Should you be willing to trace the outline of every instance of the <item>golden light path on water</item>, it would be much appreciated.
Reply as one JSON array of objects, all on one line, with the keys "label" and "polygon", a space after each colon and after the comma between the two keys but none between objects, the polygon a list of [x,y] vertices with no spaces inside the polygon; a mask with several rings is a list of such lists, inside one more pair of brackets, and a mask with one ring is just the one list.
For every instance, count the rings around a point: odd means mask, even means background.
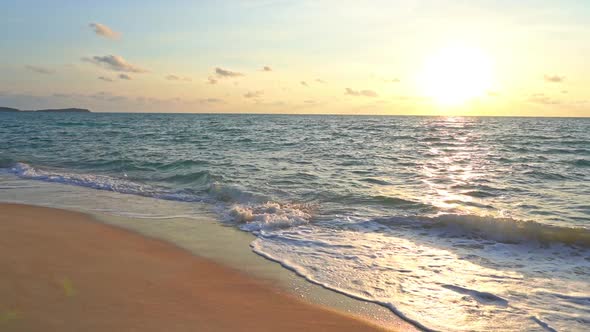
[{"label": "golden light path on water", "polygon": [[428,188],[423,195],[415,198],[425,203],[433,205],[448,213],[501,216],[503,211],[486,211],[477,205],[482,204],[481,199],[465,194],[466,190],[456,189],[474,182],[487,176],[486,167],[486,159],[481,157],[491,152],[489,148],[480,146],[476,147],[470,145],[470,141],[476,138],[476,133],[471,132],[464,134],[458,133],[457,128],[463,128],[470,123],[469,119],[461,117],[446,117],[441,120],[446,124],[437,135],[451,138],[455,144],[444,148],[431,146],[428,151],[433,157],[418,168],[421,180]]}]

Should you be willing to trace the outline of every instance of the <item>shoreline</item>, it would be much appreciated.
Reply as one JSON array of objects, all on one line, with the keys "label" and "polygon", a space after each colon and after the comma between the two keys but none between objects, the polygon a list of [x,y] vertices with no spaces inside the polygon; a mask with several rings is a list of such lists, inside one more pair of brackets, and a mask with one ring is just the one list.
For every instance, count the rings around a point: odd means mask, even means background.
[{"label": "shoreline", "polygon": [[0,257],[0,265],[6,276],[0,301],[0,326],[9,326],[16,331],[57,330],[119,330],[140,329],[145,331],[205,329],[209,331],[270,330],[381,331],[387,330],[371,322],[327,308],[305,302],[278,289],[268,281],[251,276],[206,258],[200,257],[172,244],[104,223],[89,215],[77,212],[29,205],[0,203],[3,212],[0,216],[0,249],[11,254]]}]

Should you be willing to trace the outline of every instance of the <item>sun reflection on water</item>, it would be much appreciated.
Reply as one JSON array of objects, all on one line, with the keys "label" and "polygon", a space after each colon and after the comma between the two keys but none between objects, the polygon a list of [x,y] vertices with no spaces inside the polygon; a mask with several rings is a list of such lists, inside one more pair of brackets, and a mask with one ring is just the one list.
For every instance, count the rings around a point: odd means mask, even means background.
[{"label": "sun reflection on water", "polygon": [[432,158],[425,161],[419,168],[421,182],[426,185],[425,194],[420,198],[422,202],[435,206],[446,213],[485,215],[498,215],[498,212],[488,208],[483,199],[477,196],[482,194],[467,189],[477,182],[481,183],[486,181],[487,171],[485,158],[491,151],[489,147],[480,145],[476,146],[470,144],[471,140],[479,138],[472,119],[461,117],[447,117],[435,122],[429,134],[432,138],[426,142],[428,153]]}]

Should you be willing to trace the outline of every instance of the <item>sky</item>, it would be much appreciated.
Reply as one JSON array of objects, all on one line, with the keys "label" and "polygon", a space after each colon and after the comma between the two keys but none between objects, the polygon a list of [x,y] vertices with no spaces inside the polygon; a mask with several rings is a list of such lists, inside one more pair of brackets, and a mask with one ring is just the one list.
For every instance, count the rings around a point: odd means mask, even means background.
[{"label": "sky", "polygon": [[196,112],[338,114],[545,116],[590,116],[590,2],[586,0],[478,0],[338,1],[276,0],[158,1],[2,0],[0,15],[0,105],[24,109],[82,107],[98,112]]}]

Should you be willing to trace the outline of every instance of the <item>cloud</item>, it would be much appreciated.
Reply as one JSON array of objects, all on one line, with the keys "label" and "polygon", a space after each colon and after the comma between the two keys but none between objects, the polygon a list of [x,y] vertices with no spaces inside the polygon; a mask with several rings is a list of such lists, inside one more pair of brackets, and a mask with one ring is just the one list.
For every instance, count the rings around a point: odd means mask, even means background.
[{"label": "cloud", "polygon": [[375,91],[371,90],[354,90],[350,88],[346,88],[345,91],[345,95],[355,96],[374,97],[378,97],[378,95]]},{"label": "cloud", "polygon": [[564,76],[554,75],[546,75],[545,74],[544,79],[546,82],[555,83],[560,83],[565,81],[565,77]]},{"label": "cloud", "polygon": [[26,65],[25,68],[33,72],[41,74],[52,74],[55,72],[54,70],[38,66],[32,65]]},{"label": "cloud", "polygon": [[216,67],[215,70],[215,74],[220,78],[228,78],[244,76],[244,74],[238,72],[234,72],[229,70],[223,69],[219,67]]},{"label": "cloud", "polygon": [[208,79],[208,83],[213,85],[218,83],[218,80],[213,77],[209,76]]},{"label": "cloud", "polygon": [[268,72],[272,71],[272,68],[268,66],[264,66],[261,70],[267,72]]},{"label": "cloud", "polygon": [[108,82],[113,82],[113,80],[112,79],[108,77],[101,76],[97,78],[100,80],[102,80]]},{"label": "cloud", "polygon": [[318,78],[319,79],[314,80],[319,83],[323,84],[327,83],[323,80]]},{"label": "cloud", "polygon": [[388,83],[399,83],[402,81],[398,78],[394,78],[392,79],[386,79],[385,82]]},{"label": "cloud", "polygon": [[113,55],[108,55],[104,56],[94,56],[90,58],[86,57],[81,59],[84,61],[89,62],[102,67],[110,70],[122,72],[143,73],[147,72],[147,70],[129,63],[121,56]]},{"label": "cloud", "polygon": [[203,104],[215,104],[224,103],[224,101],[223,99],[215,98],[205,98],[203,99],[199,99],[199,102]]},{"label": "cloud", "polygon": [[306,87],[308,87],[309,86],[307,82],[305,81],[301,81],[300,84]]},{"label": "cloud", "polygon": [[548,105],[556,105],[561,103],[560,101],[552,98],[548,96],[543,93],[536,93],[532,95],[528,98],[528,102],[539,104]]},{"label": "cloud", "polygon": [[487,91],[487,95],[490,97],[498,97],[500,96],[500,92],[496,91],[489,90],[491,91]]},{"label": "cloud", "polygon": [[252,91],[248,92],[245,94],[244,95],[245,98],[257,98],[261,97],[264,93],[264,92],[260,90],[258,91]]},{"label": "cloud", "polygon": [[[187,99],[185,99],[178,97],[169,99],[162,100],[158,99],[160,103],[161,102],[170,102],[187,104],[192,105],[197,104],[208,105],[223,104],[226,102],[222,99],[209,97],[209,98]],[[155,98],[151,98],[154,99],[155,101]]]},{"label": "cloud", "polygon": [[75,96],[71,94],[59,93],[53,93],[52,96],[58,98],[71,98]]},{"label": "cloud", "polygon": [[193,80],[189,77],[184,77],[171,74],[167,76],[166,77],[167,80],[176,81],[185,81],[189,82]]},{"label": "cloud", "polygon": [[107,38],[112,39],[117,39],[122,35],[118,32],[112,30],[112,29],[105,25],[98,23],[90,23],[89,26],[97,35]]},{"label": "cloud", "polygon": [[120,102],[127,101],[128,97],[120,95],[115,95],[109,92],[106,92],[103,91],[88,95],[80,95],[80,97],[90,98],[92,99],[109,102]]},{"label": "cloud", "polygon": [[129,75],[125,74],[119,74],[118,77],[123,80],[132,80],[132,79]]}]

